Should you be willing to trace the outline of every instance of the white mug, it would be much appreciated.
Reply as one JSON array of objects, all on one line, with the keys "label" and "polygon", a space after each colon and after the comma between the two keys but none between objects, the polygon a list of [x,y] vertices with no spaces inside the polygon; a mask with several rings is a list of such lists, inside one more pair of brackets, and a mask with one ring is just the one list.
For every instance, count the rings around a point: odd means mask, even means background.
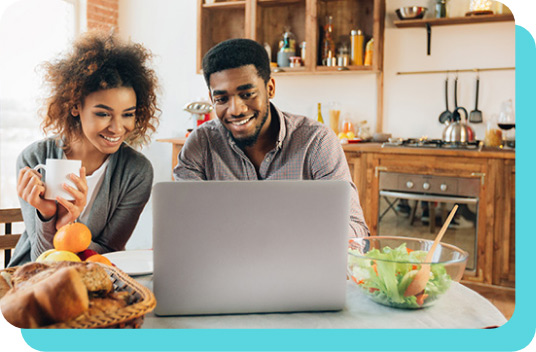
[{"label": "white mug", "polygon": [[73,196],[65,190],[64,190],[62,185],[66,183],[76,189],[76,185],[71,181],[69,176],[71,173],[79,176],[79,171],[81,167],[81,160],[53,159],[46,159],[46,165],[40,164],[34,167],[34,170],[38,171],[41,169],[45,170],[44,180],[45,184],[45,199],[55,200],[57,196],[63,197],[67,200],[74,200]]}]

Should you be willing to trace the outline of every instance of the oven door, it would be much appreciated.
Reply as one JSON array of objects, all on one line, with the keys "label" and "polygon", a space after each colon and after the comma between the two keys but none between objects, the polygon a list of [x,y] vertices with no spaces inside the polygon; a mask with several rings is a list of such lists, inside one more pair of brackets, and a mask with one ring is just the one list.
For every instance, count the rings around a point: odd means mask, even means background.
[{"label": "oven door", "polygon": [[387,236],[396,236],[413,237],[433,240],[454,205],[458,204],[459,208],[442,241],[456,246],[470,253],[465,271],[476,272],[477,256],[477,220],[478,198],[414,193],[399,191],[380,190],[379,195],[378,235]]}]

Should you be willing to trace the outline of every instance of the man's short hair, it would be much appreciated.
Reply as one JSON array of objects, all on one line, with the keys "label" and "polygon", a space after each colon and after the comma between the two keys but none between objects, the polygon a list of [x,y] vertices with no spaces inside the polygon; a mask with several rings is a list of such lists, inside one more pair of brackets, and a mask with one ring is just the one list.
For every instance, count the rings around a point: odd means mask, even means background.
[{"label": "man's short hair", "polygon": [[267,52],[263,46],[254,40],[240,38],[238,39],[232,39],[224,41],[211,48],[204,56],[202,62],[202,67],[205,81],[210,88],[210,78],[211,74],[228,69],[236,68],[252,64],[257,70],[259,76],[263,79],[266,84],[269,81],[271,72],[270,65],[270,61]]}]

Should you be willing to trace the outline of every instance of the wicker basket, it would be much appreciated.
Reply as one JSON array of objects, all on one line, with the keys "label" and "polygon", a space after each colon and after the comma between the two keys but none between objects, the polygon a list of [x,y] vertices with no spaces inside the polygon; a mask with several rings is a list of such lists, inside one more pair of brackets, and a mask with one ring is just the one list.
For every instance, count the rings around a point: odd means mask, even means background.
[{"label": "wicker basket", "polygon": [[[51,329],[62,328],[72,329],[93,328],[140,328],[143,323],[144,315],[152,311],[156,305],[156,300],[153,293],[147,288],[117,268],[101,264],[109,274],[112,281],[115,292],[121,292],[125,291],[129,293],[129,300],[127,306],[116,311],[105,313],[94,314],[90,316],[81,316],[66,322],[45,326],[43,328]],[[14,267],[3,270],[11,274],[18,268]]]}]

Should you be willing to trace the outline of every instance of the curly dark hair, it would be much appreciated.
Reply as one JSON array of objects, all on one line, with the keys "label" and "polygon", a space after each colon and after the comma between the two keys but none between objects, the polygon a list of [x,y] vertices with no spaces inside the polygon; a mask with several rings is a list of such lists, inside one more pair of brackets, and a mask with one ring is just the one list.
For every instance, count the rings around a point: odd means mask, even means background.
[{"label": "curly dark hair", "polygon": [[41,126],[45,134],[50,131],[58,134],[65,141],[65,147],[69,148],[71,142],[81,137],[82,131],[79,117],[71,114],[72,109],[78,104],[82,104],[85,98],[90,94],[99,90],[123,87],[132,87],[136,95],[136,120],[135,127],[126,141],[133,146],[148,144],[150,140],[150,134],[155,131],[158,124],[158,118],[155,114],[161,110],[157,107],[157,99],[156,92],[158,88],[156,72],[146,65],[152,58],[152,54],[140,44],[132,43],[125,43],[119,40],[115,34],[98,31],[85,32],[74,42],[73,50],[55,61],[47,62],[43,64],[46,82],[50,85],[51,94],[48,98],[43,111],[45,116]]},{"label": "curly dark hair", "polygon": [[270,64],[270,60],[264,47],[256,41],[242,38],[237,38],[224,41],[211,48],[204,56],[202,62],[202,68],[206,83],[210,88],[210,78],[211,74],[228,69],[236,68],[252,64],[256,67],[258,75],[267,83],[270,79],[271,71]]}]

